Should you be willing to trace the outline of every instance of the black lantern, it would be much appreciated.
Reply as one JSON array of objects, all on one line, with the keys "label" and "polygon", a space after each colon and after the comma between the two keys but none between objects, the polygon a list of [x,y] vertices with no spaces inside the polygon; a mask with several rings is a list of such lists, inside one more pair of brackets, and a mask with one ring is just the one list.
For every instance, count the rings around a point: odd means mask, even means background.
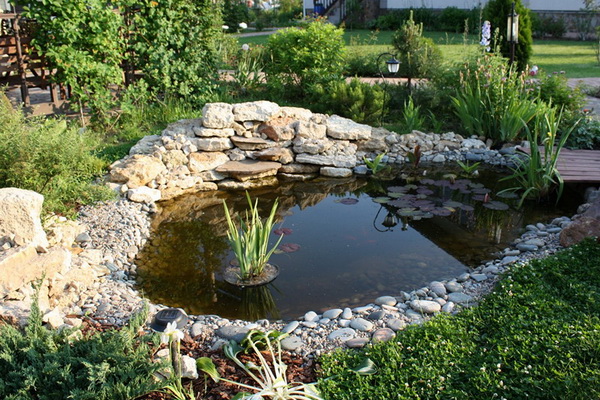
[{"label": "black lantern", "polygon": [[377,231],[382,232],[392,231],[392,230],[398,223],[398,219],[395,212],[388,211],[384,219],[380,224],[387,229],[382,229],[377,227],[377,219],[381,211],[384,207],[383,208],[383,204],[378,211],[373,222],[373,226]]},{"label": "black lantern", "polygon": [[[386,64],[388,73],[395,75],[399,72],[400,61],[396,59],[395,55],[391,53],[386,52],[379,55],[377,60],[378,71],[383,81],[385,78],[384,73],[381,68],[382,65],[381,60],[384,57],[391,57],[384,63]],[[385,111],[387,92],[387,88],[385,88],[384,93],[383,104],[383,108],[381,113],[380,124],[381,125],[383,124],[383,120]]]},{"label": "black lantern", "polygon": [[518,42],[519,26],[519,15],[515,11],[515,2],[513,2],[511,7],[511,11],[507,19],[507,39],[509,43],[510,47],[510,64],[514,63],[515,51],[515,46]]}]

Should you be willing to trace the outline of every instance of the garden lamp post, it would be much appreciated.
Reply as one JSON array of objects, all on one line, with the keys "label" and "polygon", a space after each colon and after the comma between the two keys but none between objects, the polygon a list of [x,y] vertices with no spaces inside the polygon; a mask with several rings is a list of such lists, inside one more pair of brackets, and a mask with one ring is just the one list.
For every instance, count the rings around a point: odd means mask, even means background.
[{"label": "garden lamp post", "polygon": [[507,37],[510,47],[510,57],[509,62],[511,66],[514,62],[515,54],[515,46],[518,41],[519,25],[519,15],[515,11],[515,2],[513,2],[511,7],[511,11],[508,16],[507,23]]},{"label": "garden lamp post", "polygon": [[[400,61],[397,60],[394,54],[386,52],[379,55],[377,60],[378,71],[383,81],[385,78],[384,73],[381,68],[381,59],[384,57],[391,57],[386,61],[387,73],[395,75],[399,72]],[[382,111],[380,121],[380,125],[382,125],[384,117],[386,102],[387,92],[387,88],[384,88],[384,94]]]}]

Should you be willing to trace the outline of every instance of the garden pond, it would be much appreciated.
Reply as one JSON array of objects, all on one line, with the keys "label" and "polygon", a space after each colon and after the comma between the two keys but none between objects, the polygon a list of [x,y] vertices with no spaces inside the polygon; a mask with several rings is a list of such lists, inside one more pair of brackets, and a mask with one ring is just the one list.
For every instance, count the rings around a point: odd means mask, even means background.
[{"label": "garden pond", "polygon": [[462,178],[459,170],[450,171],[447,166],[442,170],[422,169],[393,173],[394,179],[368,178],[329,179],[319,178],[304,182],[289,182],[248,192],[252,199],[259,198],[260,215],[267,216],[275,200],[279,199],[276,225],[270,240],[274,244],[280,235],[285,235],[270,262],[280,267],[280,276],[269,285],[247,288],[233,286],[223,280],[222,271],[234,258],[227,241],[227,226],[223,206],[224,199],[233,214],[242,213],[249,207],[242,191],[204,192],[185,196],[163,203],[153,220],[151,238],[138,255],[138,287],[153,302],[183,309],[192,314],[216,314],[226,318],[257,319],[295,319],[309,310],[321,311],[331,308],[353,307],[367,304],[382,295],[393,295],[419,288],[434,280],[451,279],[489,259],[519,236],[527,224],[550,221],[555,217],[574,214],[581,197],[567,187],[560,204],[527,204],[521,209],[515,208],[519,199],[497,195],[503,187],[498,171],[482,168],[477,178]]}]

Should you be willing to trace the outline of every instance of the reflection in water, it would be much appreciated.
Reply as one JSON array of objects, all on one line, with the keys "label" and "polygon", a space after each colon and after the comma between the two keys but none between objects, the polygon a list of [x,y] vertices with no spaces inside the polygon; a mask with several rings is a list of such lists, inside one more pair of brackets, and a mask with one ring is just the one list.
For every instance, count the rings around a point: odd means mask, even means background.
[{"label": "reflection in water", "polygon": [[[409,218],[410,212],[377,201],[388,192],[388,188],[406,183],[399,181],[319,179],[310,182],[282,184],[278,187],[252,191],[251,198],[259,198],[260,214],[266,217],[277,197],[280,204],[276,227],[286,234],[279,248],[286,251],[272,256],[271,261],[279,266],[281,274],[271,285],[253,288],[241,288],[230,285],[222,280],[221,271],[233,258],[226,240],[226,225],[222,203],[225,198],[234,218],[248,207],[243,192],[216,192],[195,194],[164,203],[152,223],[153,237],[138,255],[138,282],[141,289],[154,302],[181,308],[192,314],[217,314],[225,317],[251,320],[262,319],[296,318],[311,309],[317,311],[329,308],[362,305],[372,301],[378,296],[418,288],[434,280],[446,279],[460,274],[504,247],[517,236],[524,225],[533,221],[526,215],[513,209],[506,211],[491,210],[474,203],[445,217]],[[439,192],[431,195],[437,202],[454,201],[467,202],[466,196],[442,186]],[[565,213],[547,208],[545,215],[535,214],[535,221],[545,221]],[[489,182],[498,182],[493,175]]]}]

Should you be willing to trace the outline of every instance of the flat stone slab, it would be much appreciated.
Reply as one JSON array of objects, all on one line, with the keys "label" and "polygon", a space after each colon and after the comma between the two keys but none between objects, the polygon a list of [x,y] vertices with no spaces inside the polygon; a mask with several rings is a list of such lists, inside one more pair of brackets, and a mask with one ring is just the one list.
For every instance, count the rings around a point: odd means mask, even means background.
[{"label": "flat stone slab", "polygon": [[243,182],[249,180],[272,176],[276,175],[280,167],[281,169],[281,163],[269,161],[244,160],[242,161],[230,161],[216,168],[217,172],[226,175]]},{"label": "flat stone slab", "polygon": [[259,150],[268,148],[270,146],[268,142],[261,138],[252,137],[248,138],[239,136],[235,136],[230,138],[233,144],[242,150]]}]

